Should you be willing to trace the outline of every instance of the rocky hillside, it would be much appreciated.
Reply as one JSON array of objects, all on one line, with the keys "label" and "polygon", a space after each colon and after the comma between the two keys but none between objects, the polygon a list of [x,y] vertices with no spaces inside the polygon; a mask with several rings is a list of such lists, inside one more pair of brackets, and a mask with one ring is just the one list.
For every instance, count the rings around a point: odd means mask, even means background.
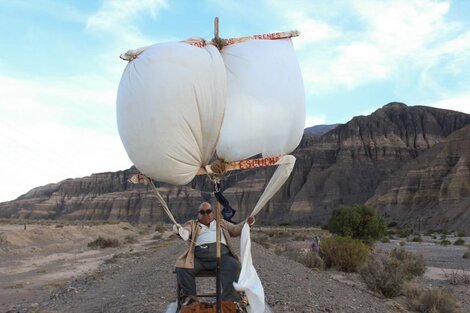
[{"label": "rocky hillside", "polygon": [[316,125],[311,127],[305,128],[304,133],[308,134],[321,135],[322,135],[335,128],[340,124],[333,124],[331,125]]},{"label": "rocky hillside", "polygon": [[366,202],[377,208],[389,218],[402,224],[406,224],[418,229],[432,226],[437,229],[455,228],[459,229],[468,228],[470,224],[470,125],[453,133],[444,140],[422,154],[385,179],[378,187],[373,197]]},{"label": "rocky hillside", "polygon": [[[444,216],[449,219],[446,227],[466,227],[455,219],[457,212],[468,217],[468,187],[461,187],[462,182],[470,182],[468,155],[464,150],[469,136],[470,114],[419,106],[410,107],[400,103],[390,103],[368,116],[356,117],[321,136],[306,133],[299,147],[294,151],[297,161],[292,175],[284,186],[260,214],[258,219],[260,223],[320,224],[327,220],[333,210],[345,205],[368,203],[374,205],[391,220],[421,227],[436,227]],[[79,219],[119,219],[133,221],[159,221],[165,218],[155,197],[145,186],[134,186],[126,181],[134,169],[112,173],[102,173],[36,188],[16,200],[0,204],[0,217],[58,218]],[[233,173],[223,181],[224,193],[235,208],[241,208],[235,217],[243,218],[253,206],[273,173],[273,168]],[[205,177],[199,177],[187,186],[177,187],[161,185],[164,195],[177,219],[183,220],[193,215],[193,208],[203,199],[210,199],[211,185]],[[434,168],[439,168],[442,180],[429,180],[428,184],[442,184],[428,189],[423,185],[416,186],[416,182],[435,174]],[[432,217],[423,220],[423,215]],[[401,190],[407,189],[406,196]]]}]

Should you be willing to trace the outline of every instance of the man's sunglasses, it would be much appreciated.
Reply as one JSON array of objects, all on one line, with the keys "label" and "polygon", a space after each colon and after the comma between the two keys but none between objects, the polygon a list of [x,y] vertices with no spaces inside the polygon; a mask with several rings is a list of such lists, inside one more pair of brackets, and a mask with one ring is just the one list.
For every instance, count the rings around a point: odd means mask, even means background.
[{"label": "man's sunglasses", "polygon": [[207,214],[208,215],[212,213],[212,209],[208,209],[206,210],[201,210],[200,209],[199,214],[203,215]]}]

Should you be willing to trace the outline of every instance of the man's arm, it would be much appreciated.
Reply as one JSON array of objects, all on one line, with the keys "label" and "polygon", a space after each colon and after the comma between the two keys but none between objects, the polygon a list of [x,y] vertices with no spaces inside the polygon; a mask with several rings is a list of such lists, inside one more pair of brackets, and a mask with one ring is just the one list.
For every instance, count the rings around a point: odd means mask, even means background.
[{"label": "man's arm", "polygon": [[224,220],[222,220],[221,223],[222,228],[226,229],[232,238],[233,237],[237,237],[241,235],[241,233],[243,226],[245,222],[244,221],[237,224],[233,224]]},{"label": "man's arm", "polygon": [[250,216],[251,217],[248,217],[246,221],[243,221],[237,224],[233,224],[224,220],[221,221],[221,226],[227,230],[232,237],[236,237],[240,236],[244,225],[247,223],[251,226],[253,225],[255,221],[254,217]]},{"label": "man's arm", "polygon": [[187,221],[184,225],[177,224],[179,225],[173,225],[173,232],[180,236],[179,237],[185,241],[187,241],[191,236],[191,231],[192,227],[191,226],[191,221]]},{"label": "man's arm", "polygon": [[230,222],[232,222],[231,220],[237,211],[231,207],[228,200],[224,197],[221,190],[220,191],[220,186],[216,185],[214,195],[216,199],[223,207],[222,213],[224,220],[226,220]]}]

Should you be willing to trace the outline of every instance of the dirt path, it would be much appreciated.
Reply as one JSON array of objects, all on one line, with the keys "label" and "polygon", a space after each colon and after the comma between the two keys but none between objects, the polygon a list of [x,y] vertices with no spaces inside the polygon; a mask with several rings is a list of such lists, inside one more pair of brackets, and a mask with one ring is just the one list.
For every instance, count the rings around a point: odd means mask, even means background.
[{"label": "dirt path", "polygon": [[[69,282],[66,286],[54,291],[51,295],[36,302],[24,301],[16,306],[16,312],[165,312],[166,306],[175,299],[175,278],[172,272],[175,258],[185,247],[181,241],[173,239],[168,241],[162,240],[148,243],[142,251],[134,253],[125,253],[117,255],[105,262],[95,273]],[[343,274],[334,271],[316,272],[286,258],[275,255],[257,244],[253,242],[253,258],[264,285],[267,301],[276,313],[293,312],[401,312],[394,301],[381,299],[366,290]]]}]

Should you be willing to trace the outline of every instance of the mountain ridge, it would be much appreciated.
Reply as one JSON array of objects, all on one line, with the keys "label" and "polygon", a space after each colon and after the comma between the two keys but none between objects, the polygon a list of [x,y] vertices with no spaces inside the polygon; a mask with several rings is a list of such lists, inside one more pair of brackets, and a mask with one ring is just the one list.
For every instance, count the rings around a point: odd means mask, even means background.
[{"label": "mountain ridge", "polygon": [[[378,109],[369,115],[355,117],[347,123],[339,125],[320,136],[306,133],[296,150],[292,153],[297,159],[293,172],[286,183],[259,214],[258,221],[267,224],[289,223],[294,224],[324,224],[334,209],[353,204],[369,204],[374,206],[389,219],[413,226],[425,207],[422,202],[411,202],[411,211],[420,213],[409,215],[409,221],[401,219],[396,213],[408,204],[387,202],[387,186],[396,186],[386,180],[401,172],[405,165],[416,166],[412,161],[420,157],[437,144],[446,144],[445,138],[470,124],[470,114],[421,106],[408,106],[402,103],[392,102]],[[0,217],[128,220],[132,222],[145,222],[168,221],[163,214],[155,197],[147,187],[133,185],[126,180],[136,170],[132,168],[124,171],[100,173],[78,179],[70,179],[57,183],[35,188],[15,200],[0,204]],[[224,193],[234,208],[239,208],[238,219],[242,219],[253,207],[275,169],[265,168],[246,172],[233,173],[223,180]],[[198,176],[191,184],[177,187],[163,184],[158,185],[161,190],[177,220],[193,217],[193,209],[202,200],[210,200],[212,188],[210,182]],[[440,227],[432,218],[420,223],[419,227]],[[469,132],[466,127],[454,141],[465,141]],[[465,180],[467,163],[462,161],[463,165],[456,170]],[[448,222],[445,227],[464,227],[459,224]],[[465,197],[455,202],[466,203]],[[428,199],[440,199],[431,195]]]}]

